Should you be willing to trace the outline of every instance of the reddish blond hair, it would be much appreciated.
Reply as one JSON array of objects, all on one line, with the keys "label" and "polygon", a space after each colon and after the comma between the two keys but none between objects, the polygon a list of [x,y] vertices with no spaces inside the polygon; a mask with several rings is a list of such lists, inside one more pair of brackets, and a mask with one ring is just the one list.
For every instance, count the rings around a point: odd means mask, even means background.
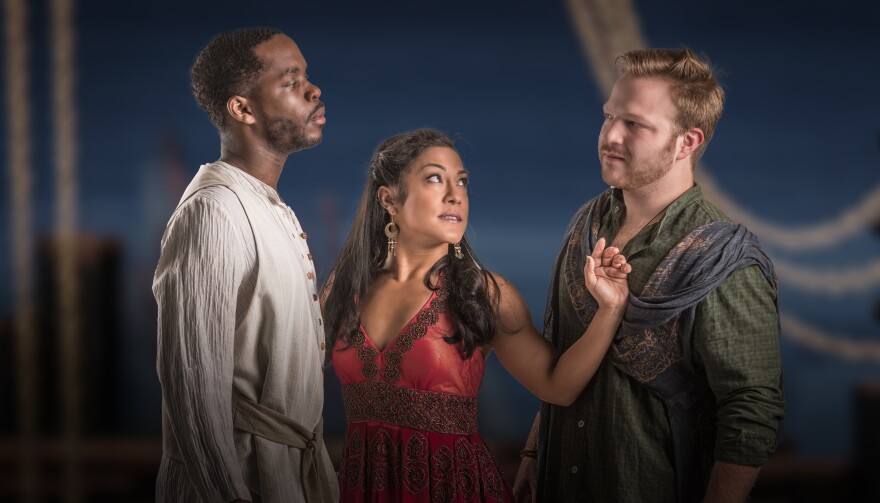
[{"label": "reddish blond hair", "polygon": [[704,142],[694,153],[694,166],[703,153],[712,136],[723,111],[725,96],[723,90],[717,81],[710,65],[698,57],[687,47],[679,49],[650,49],[630,51],[618,57],[615,61],[620,77],[647,78],[654,77],[664,79],[671,83],[673,104],[676,108],[676,116],[674,120],[678,134],[695,127],[701,129],[704,135]]}]

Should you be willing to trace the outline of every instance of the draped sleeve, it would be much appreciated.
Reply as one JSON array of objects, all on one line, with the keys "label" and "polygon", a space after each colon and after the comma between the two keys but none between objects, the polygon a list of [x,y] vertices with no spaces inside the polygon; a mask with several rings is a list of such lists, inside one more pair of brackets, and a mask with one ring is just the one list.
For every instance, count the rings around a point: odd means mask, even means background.
[{"label": "draped sleeve", "polygon": [[[177,443],[177,454],[202,501],[231,501],[237,499],[250,500],[250,494],[244,480],[233,437],[232,400],[237,293],[244,277],[248,254],[247,243],[240,221],[229,214],[229,206],[212,197],[218,191],[209,189],[201,191],[185,202],[172,218],[162,242],[162,250],[153,285],[159,311],[157,371],[163,391],[163,407]],[[227,197],[236,198],[226,188]]]}]

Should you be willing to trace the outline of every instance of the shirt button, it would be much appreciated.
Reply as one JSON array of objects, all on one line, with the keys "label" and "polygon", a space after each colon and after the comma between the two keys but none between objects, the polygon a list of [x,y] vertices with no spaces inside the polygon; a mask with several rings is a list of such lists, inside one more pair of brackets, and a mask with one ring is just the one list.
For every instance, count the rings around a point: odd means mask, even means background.
[{"label": "shirt button", "polygon": [[310,260],[310,262],[313,258],[312,254],[310,252],[307,256],[308,260]]},{"label": "shirt button", "polygon": [[614,208],[614,212],[616,213],[620,211],[620,206],[615,206]]},{"label": "shirt button", "polygon": [[578,470],[578,467],[576,466],[572,466],[571,468],[571,472],[572,474],[576,474]]},{"label": "shirt button", "polygon": [[307,274],[307,278],[310,279],[310,280],[314,278],[314,276],[313,272],[309,271]]},{"label": "shirt button", "polygon": [[325,350],[325,344],[323,341],[320,345],[320,349],[323,350]]},{"label": "shirt button", "polygon": [[585,424],[584,420],[579,420],[577,424],[578,427],[583,428]]},{"label": "shirt button", "polygon": [[319,326],[322,325],[322,319],[319,318]]},{"label": "shirt button", "polygon": [[300,235],[301,238],[306,239],[307,239],[307,233],[303,231]]},{"label": "shirt button", "polygon": [[316,301],[318,300],[318,296],[317,294],[313,294],[313,300]]}]

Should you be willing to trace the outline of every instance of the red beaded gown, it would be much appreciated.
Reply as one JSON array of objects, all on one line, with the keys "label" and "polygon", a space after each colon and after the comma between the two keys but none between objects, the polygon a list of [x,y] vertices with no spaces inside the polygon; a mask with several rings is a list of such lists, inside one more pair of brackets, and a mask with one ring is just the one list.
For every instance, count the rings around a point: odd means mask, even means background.
[{"label": "red beaded gown", "polygon": [[442,287],[431,294],[425,305],[386,349],[379,351],[361,325],[352,332],[349,346],[338,340],[332,355],[333,367],[341,382],[348,425],[339,476],[340,502],[513,502],[512,494],[494,460],[477,431],[477,396],[485,366],[484,360],[479,351],[466,361],[461,358],[458,346],[447,343],[442,338],[454,329],[446,309],[447,291]]}]

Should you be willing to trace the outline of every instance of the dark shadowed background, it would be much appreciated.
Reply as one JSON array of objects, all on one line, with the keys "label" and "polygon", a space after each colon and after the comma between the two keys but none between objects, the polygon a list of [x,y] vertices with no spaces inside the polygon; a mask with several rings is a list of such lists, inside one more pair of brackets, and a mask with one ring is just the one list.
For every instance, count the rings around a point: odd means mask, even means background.
[{"label": "dark shadowed background", "polygon": [[[25,370],[37,378],[37,393],[24,399],[37,408],[40,495],[65,499],[73,486],[86,501],[149,501],[159,457],[161,395],[155,372],[155,302],[150,288],[163,228],[186,184],[200,166],[220,154],[216,131],[190,95],[188,71],[195,55],[215,33],[256,25],[279,27],[299,44],[328,109],[323,144],[289,158],[278,189],[304,224],[322,281],[347,233],[373,148],[388,135],[423,127],[437,128],[454,137],[472,181],[469,235],[481,260],[519,287],[540,329],[551,267],[569,217],[582,202],[604,189],[595,149],[605,92],[585,32],[566,1],[404,2],[156,2],[82,1],[73,10],[77,251],[80,282],[82,425],[77,457],[65,457],[59,443],[67,416],[60,407],[66,384],[59,369],[67,354],[58,350],[58,329],[68,322],[56,314],[57,197],[53,129],[57,121],[50,90],[59,77],[52,70],[50,2],[29,3],[26,29],[32,189],[28,190],[37,354]],[[880,468],[880,226],[880,34],[880,5],[870,1],[802,2],[793,0],[689,3],[639,0],[617,3],[583,0],[599,43],[621,35],[617,16],[628,15],[647,46],[687,46],[710,57],[727,92],[726,111],[701,166],[710,196],[756,232],[778,267],[787,404],[784,444],[760,477],[754,501],[837,501],[851,497],[880,498],[880,490],[869,474]],[[19,499],[21,372],[14,348],[16,310],[13,221],[20,216],[11,203],[16,189],[9,168],[0,180],[0,272],[0,498]],[[480,393],[480,430],[504,464],[509,479],[538,404],[492,357]],[[325,415],[328,444],[337,452],[345,424],[337,381],[328,368]],[[9,167],[16,101],[8,69],[4,76],[4,121],[0,126],[4,166]],[[78,466],[77,483],[63,477],[66,458]],[[13,43],[6,39],[3,65],[7,69]]]}]

